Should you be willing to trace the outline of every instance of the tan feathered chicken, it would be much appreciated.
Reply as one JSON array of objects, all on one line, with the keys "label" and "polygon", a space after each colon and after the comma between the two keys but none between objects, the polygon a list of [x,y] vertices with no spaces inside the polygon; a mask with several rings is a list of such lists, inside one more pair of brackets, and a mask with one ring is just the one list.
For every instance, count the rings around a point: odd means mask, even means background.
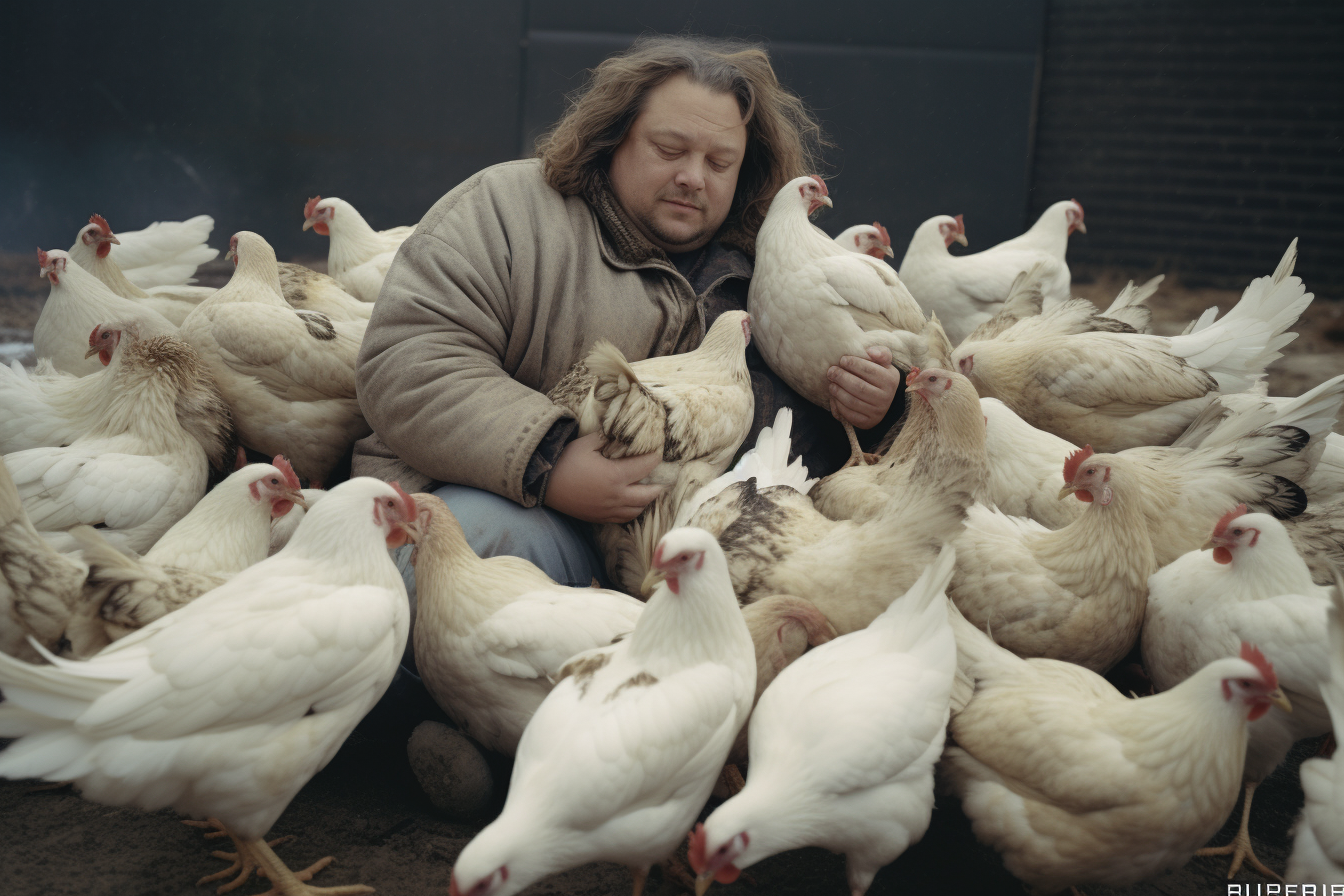
[{"label": "tan feathered chicken", "polygon": [[656,542],[669,530],[682,502],[705,484],[725,471],[752,426],[754,401],[745,352],[751,333],[746,312],[728,311],[717,317],[697,350],[629,363],[614,346],[602,340],[549,394],[552,401],[570,410],[579,421],[579,436],[599,431],[605,435],[604,457],[618,458],[660,451],[664,460],[647,475],[645,482],[666,486],[662,494],[634,520],[624,524],[600,524],[595,533],[613,583],[636,594],[648,570]]},{"label": "tan feathered chicken", "polygon": [[[925,341],[921,334],[927,319],[894,270],[883,261],[843,249],[809,223],[808,215],[823,205],[832,206],[825,184],[819,177],[809,176],[792,179],[775,195],[757,237],[755,271],[750,284],[748,303],[760,351],[769,366],[795,390],[815,404],[833,409],[826,372],[846,355],[865,357],[868,347],[884,346],[891,351],[894,365],[903,370],[924,362]],[[863,454],[852,426],[844,422],[853,452],[851,462],[860,462]]]},{"label": "tan feathered chicken", "polygon": [[[215,288],[184,285],[171,285],[142,288],[130,280],[109,251],[121,242],[103,216],[95,214],[80,232],[70,254],[71,259],[97,278],[115,294],[153,309],[178,326],[201,300],[215,292]],[[211,249],[211,259],[218,251]]]},{"label": "tan feathered chicken", "polygon": [[[179,409],[185,393],[198,389],[202,377],[209,376],[199,355],[185,342],[171,334],[140,338],[133,327],[125,331],[109,330],[112,342],[123,341],[118,352],[121,361],[108,381],[105,404],[93,427],[67,446],[34,448],[6,455],[5,459],[28,514],[37,529],[52,534],[54,546],[69,551],[75,544],[63,531],[80,524],[105,527],[103,532],[118,548],[144,552],[191,509],[206,491],[209,463],[200,442],[182,426]],[[103,351],[97,345],[89,350],[90,355]]]},{"label": "tan feathered chicken", "polygon": [[91,254],[101,249],[106,257],[110,249],[111,259],[132,284],[143,289],[190,284],[198,266],[213,260],[219,253],[205,244],[214,227],[214,219],[207,215],[199,215],[182,222],[167,221],[155,222],[140,231],[121,232],[117,238],[109,241],[101,239],[102,227],[95,232],[86,227],[80,231],[69,253],[84,267],[84,253]]},{"label": "tan feathered chicken", "polygon": [[415,495],[422,535],[415,552],[416,604],[412,634],[417,669],[431,695],[462,730],[489,749],[512,756],[526,726],[559,677],[561,667],[576,653],[607,646],[633,630],[645,604],[618,591],[560,586],[529,561],[512,555],[480,559],[468,544],[460,525],[440,498],[424,493]]},{"label": "tan feathered chicken", "polygon": [[937,478],[955,476],[959,467],[975,485],[971,494],[980,500],[990,464],[985,445],[985,427],[974,387],[959,373],[934,367],[923,369],[915,366],[906,377],[906,416],[899,434],[880,462],[865,466],[846,467],[821,480],[810,492],[815,507],[829,518],[864,522],[879,514],[891,496],[899,492],[915,471],[922,471]]},{"label": "tan feathered chicken", "polygon": [[362,301],[344,290],[334,278],[298,264],[282,262],[277,264],[282,294],[291,307],[297,310],[318,312],[327,315],[332,321],[366,321],[371,317],[373,304]]},{"label": "tan feathered chicken", "polygon": [[296,474],[283,456],[275,457],[272,464],[250,464],[235,472],[212,489],[142,557],[136,558],[116,550],[92,527],[76,527],[71,533],[80,546],[88,571],[80,599],[65,632],[69,656],[86,659],[114,641],[185,605],[268,555],[271,522],[305,505]]},{"label": "tan feathered chicken", "polygon": [[79,376],[95,373],[103,366],[87,351],[91,330],[108,322],[139,323],[144,333],[177,333],[177,327],[156,311],[138,302],[120,297],[107,288],[101,281],[72,261],[68,254],[61,250],[39,251],[38,256],[42,276],[49,278],[51,289],[34,329],[33,340],[37,357],[49,359],[57,370]]},{"label": "tan feathered chicken", "polygon": [[[118,347],[124,334],[128,344],[148,337],[156,332],[144,324],[110,321],[94,330],[88,339],[90,354],[96,354],[103,368],[86,377],[58,372],[47,360],[40,360],[31,375],[16,362],[9,368],[0,367],[0,418],[6,422],[0,429],[0,455],[33,448],[68,445],[91,430],[104,413],[111,389],[116,388],[121,359]],[[176,407],[179,424],[201,444],[213,471],[223,475],[232,469],[236,445],[231,413],[208,371],[196,367],[194,377],[183,385]]]},{"label": "tan feathered chicken", "polygon": [[1251,645],[1243,645],[1240,657],[1218,659],[1169,692],[1138,699],[1126,698],[1098,675],[1072,663],[1015,657],[953,612],[961,667],[975,678],[975,694],[959,712],[954,708],[941,772],[959,798],[978,838],[1001,853],[1006,868],[1037,894],[1052,894],[1089,883],[1120,888],[1184,864],[1218,830],[1235,803],[1246,748],[1248,718],[1257,718],[1276,703],[1287,706],[1271,665]]},{"label": "tan feathered chicken", "polygon": [[318,234],[330,236],[328,272],[348,292],[364,302],[376,301],[388,269],[401,243],[414,232],[415,226],[402,226],[376,232],[351,204],[339,198],[319,196],[309,199],[305,205],[303,230],[313,228]]},{"label": "tan feathered chicken", "polygon": [[284,454],[313,487],[319,487],[354,441],[370,432],[355,397],[354,366],[367,321],[333,321],[322,313],[293,310],[282,296],[274,251],[261,236],[243,230],[230,239],[230,254],[237,257],[237,269],[227,285],[200,304],[181,327],[182,336],[200,352],[232,409],[241,443],[270,455]]},{"label": "tan feathered chicken", "polygon": [[1186,335],[1169,337],[1122,332],[1059,333],[1055,315],[1076,316],[1077,310],[1071,302],[1021,321],[991,340],[962,342],[953,355],[961,372],[971,378],[982,396],[999,398],[1030,424],[1076,443],[1110,452],[1141,445],[1169,445],[1219,393],[1247,390],[1296,334],[1286,332],[1313,297],[1291,273],[1297,252],[1294,240],[1273,275],[1252,281],[1235,307],[1224,318]]}]

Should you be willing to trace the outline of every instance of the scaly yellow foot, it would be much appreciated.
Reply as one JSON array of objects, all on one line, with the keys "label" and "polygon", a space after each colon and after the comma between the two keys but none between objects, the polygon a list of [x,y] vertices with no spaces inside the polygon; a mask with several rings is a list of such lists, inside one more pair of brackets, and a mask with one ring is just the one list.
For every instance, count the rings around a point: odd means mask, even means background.
[{"label": "scaly yellow foot", "polygon": [[1232,855],[1233,859],[1226,878],[1231,879],[1242,866],[1244,860],[1254,870],[1276,882],[1283,883],[1283,878],[1263,864],[1255,855],[1249,834],[1249,820],[1253,795],[1258,784],[1248,782],[1245,786],[1245,798],[1242,817],[1238,832],[1231,843],[1222,847],[1209,847],[1198,850],[1196,856]]},{"label": "scaly yellow foot", "polygon": [[305,883],[334,860],[330,855],[297,872],[290,870],[272,850],[271,846],[294,838],[283,837],[269,843],[261,839],[241,839],[216,819],[210,819],[206,822],[186,822],[194,826],[216,828],[206,837],[213,838],[227,836],[235,843],[236,853],[217,851],[212,855],[234,862],[232,866],[224,871],[204,878],[197,885],[220,879],[238,870],[238,876],[232,881],[219,887],[216,891],[220,895],[241,886],[255,869],[260,876],[271,879],[272,887],[259,896],[359,896],[376,892],[373,888],[360,884],[326,888],[312,887]]}]

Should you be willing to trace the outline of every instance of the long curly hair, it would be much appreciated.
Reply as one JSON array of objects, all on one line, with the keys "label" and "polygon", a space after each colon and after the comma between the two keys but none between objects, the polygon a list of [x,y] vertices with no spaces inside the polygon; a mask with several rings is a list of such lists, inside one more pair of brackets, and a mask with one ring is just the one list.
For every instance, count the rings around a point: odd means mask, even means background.
[{"label": "long curly hair", "polygon": [[591,71],[587,84],[569,98],[568,110],[552,129],[538,139],[536,151],[543,164],[547,182],[563,195],[593,196],[605,182],[612,155],[639,114],[649,91],[676,74],[686,73],[692,82],[735,97],[747,126],[748,140],[732,205],[720,233],[732,235],[747,251],[754,251],[755,236],[775,194],[792,178],[819,172],[821,147],[831,145],[801,99],[780,84],[762,47],[748,43],[699,37],[654,35],[639,38],[626,52],[608,58]]}]

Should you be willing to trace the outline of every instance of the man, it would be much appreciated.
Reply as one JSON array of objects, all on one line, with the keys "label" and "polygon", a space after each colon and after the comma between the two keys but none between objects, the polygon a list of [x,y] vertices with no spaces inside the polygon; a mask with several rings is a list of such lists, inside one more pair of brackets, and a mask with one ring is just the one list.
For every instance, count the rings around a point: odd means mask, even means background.
[{"label": "man", "polygon": [[[775,193],[792,178],[815,171],[820,131],[797,98],[778,84],[764,51],[753,47],[681,37],[646,38],[597,67],[585,91],[538,147],[538,159],[494,165],[457,186],[427,213],[390,268],[360,353],[357,383],[361,405],[376,434],[357,446],[354,473],[399,479],[410,490],[432,487],[459,519],[473,548],[484,557],[504,553],[527,557],[563,584],[586,585],[604,573],[579,522],[625,522],[637,516],[658,490],[639,481],[659,462],[656,454],[610,461],[599,453],[600,434],[576,438],[576,421],[544,396],[600,337],[611,341],[631,360],[692,350],[721,311],[745,308],[754,236]],[[749,442],[782,404],[795,408],[795,445],[815,474],[830,472],[848,455],[842,429],[822,411],[789,390],[750,347],[756,418]],[[901,381],[884,350],[865,358],[847,358],[830,372],[842,415],[874,440],[898,414],[892,403]]]}]

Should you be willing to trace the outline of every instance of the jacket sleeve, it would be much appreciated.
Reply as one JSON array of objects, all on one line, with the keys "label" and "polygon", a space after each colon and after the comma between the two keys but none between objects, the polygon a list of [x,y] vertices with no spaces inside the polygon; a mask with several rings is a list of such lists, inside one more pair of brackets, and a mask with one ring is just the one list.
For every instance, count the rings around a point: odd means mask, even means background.
[{"label": "jacket sleeve", "polygon": [[431,214],[403,244],[389,270],[360,350],[356,391],[366,419],[390,449],[412,467],[438,480],[489,490],[529,507],[538,503],[537,490],[523,490],[524,475],[539,443],[566,412],[538,392],[515,380],[504,367],[515,305],[510,283],[509,238],[498,214],[491,214],[488,197],[474,203],[471,192]]}]

